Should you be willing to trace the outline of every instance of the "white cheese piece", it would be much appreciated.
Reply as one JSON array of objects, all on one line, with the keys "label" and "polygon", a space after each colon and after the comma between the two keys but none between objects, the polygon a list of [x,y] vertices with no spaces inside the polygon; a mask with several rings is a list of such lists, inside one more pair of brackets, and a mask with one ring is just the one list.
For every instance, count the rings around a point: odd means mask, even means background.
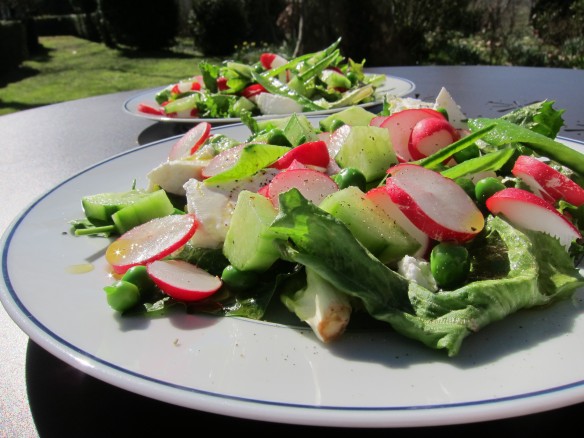
[{"label": "white cheese piece", "polygon": [[208,163],[209,160],[169,160],[162,163],[147,174],[149,181],[149,186],[152,190],[156,185],[168,192],[177,195],[185,195],[184,184],[191,179],[202,179],[201,175],[202,171]]},{"label": "white cheese piece", "polygon": [[398,262],[398,272],[407,279],[420,285],[431,291],[437,291],[438,287],[434,278],[431,273],[430,266],[427,261],[406,255],[403,259]]},{"label": "white cheese piece", "polygon": [[448,91],[443,87],[442,87],[437,97],[434,105],[434,109],[439,108],[444,108],[447,112],[449,121],[454,128],[459,129],[467,129],[467,117],[456,103]]},{"label": "white cheese piece", "polygon": [[242,178],[234,182],[210,185],[196,179],[191,179],[183,185],[187,199],[187,211],[195,215],[199,223],[199,227],[192,239],[193,245],[200,247],[215,248],[223,245],[239,193],[243,190],[256,192],[270,181],[279,171],[275,169],[265,169],[250,177]]}]

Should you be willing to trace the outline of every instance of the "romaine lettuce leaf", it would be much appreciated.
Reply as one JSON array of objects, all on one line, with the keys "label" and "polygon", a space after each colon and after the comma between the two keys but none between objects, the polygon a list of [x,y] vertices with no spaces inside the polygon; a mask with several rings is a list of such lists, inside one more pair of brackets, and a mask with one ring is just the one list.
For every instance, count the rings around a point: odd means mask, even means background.
[{"label": "romaine lettuce leaf", "polygon": [[[308,266],[340,290],[362,301],[364,307],[372,317],[390,324],[395,330],[432,348],[446,350],[450,357],[458,354],[463,341],[470,334],[523,308],[546,305],[569,296],[575,289],[584,285],[584,280],[557,239],[542,233],[517,230],[501,218],[489,217],[485,229],[484,240],[475,248],[474,259],[476,264],[482,263],[482,254],[505,252],[507,261],[493,278],[475,281],[453,291],[432,292],[406,279],[380,262],[359,244],[344,225],[302,197],[298,191],[294,189],[280,195],[280,212],[270,228],[277,238],[283,258]],[[494,245],[494,251],[485,251],[485,246]]]}]

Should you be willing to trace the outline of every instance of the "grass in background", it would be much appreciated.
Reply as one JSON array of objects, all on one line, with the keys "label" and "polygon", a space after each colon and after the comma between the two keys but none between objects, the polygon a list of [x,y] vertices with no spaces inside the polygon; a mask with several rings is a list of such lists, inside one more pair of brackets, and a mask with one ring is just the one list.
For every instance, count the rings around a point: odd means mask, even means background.
[{"label": "grass in background", "polygon": [[70,36],[57,36],[55,37],[41,37],[39,41],[44,50],[24,62],[19,69],[10,73],[0,75],[0,115],[54,103],[116,92],[163,86],[194,75],[198,72],[198,63],[201,58],[189,53],[172,51],[152,53],[124,52],[107,48],[105,45]]}]

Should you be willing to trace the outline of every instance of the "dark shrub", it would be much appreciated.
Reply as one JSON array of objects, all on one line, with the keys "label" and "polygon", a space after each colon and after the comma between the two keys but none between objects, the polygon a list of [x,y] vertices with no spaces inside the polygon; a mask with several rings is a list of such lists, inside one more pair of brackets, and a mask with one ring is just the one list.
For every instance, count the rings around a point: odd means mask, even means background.
[{"label": "dark shrub", "polygon": [[0,24],[0,58],[2,61],[0,64],[0,72],[6,72],[17,67],[28,57],[27,42],[27,34],[25,26],[21,23],[16,21],[2,21]]},{"label": "dark shrub", "polygon": [[213,56],[224,56],[230,54],[234,51],[234,46],[245,40],[249,30],[245,17],[244,2],[240,0],[192,0],[192,8],[189,20],[195,47],[199,49],[204,55]]},{"label": "dark shrub", "polygon": [[103,41],[108,45],[115,47],[124,46],[141,49],[161,49],[173,46],[178,24],[176,1],[145,0],[97,0],[99,26]]},{"label": "dark shrub", "polygon": [[279,43],[282,39],[282,33],[276,23],[279,15],[286,5],[286,0],[192,0],[192,7],[189,19],[189,23],[195,46],[205,55],[212,56],[225,56],[233,53],[236,46],[240,46],[245,42],[253,42],[269,44]]}]

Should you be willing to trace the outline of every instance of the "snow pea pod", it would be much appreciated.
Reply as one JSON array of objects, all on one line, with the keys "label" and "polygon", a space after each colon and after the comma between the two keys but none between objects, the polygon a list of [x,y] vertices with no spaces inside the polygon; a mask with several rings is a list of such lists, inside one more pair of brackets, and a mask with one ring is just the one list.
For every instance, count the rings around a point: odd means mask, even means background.
[{"label": "snow pea pod", "polygon": [[475,119],[470,119],[468,123],[471,130],[479,132],[486,128],[494,128],[482,139],[494,146],[502,146],[506,144],[518,143],[522,143],[541,156],[545,156],[569,168],[580,175],[584,175],[584,154],[581,153],[561,143],[551,139],[543,135],[503,119],[496,119],[479,118]]},{"label": "snow pea pod", "polygon": [[319,110],[323,110],[324,108],[318,105],[309,99],[296,92],[285,84],[274,78],[268,78],[254,72],[252,72],[253,79],[271,93],[283,96],[290,98],[298,103],[306,110],[316,111]]}]

